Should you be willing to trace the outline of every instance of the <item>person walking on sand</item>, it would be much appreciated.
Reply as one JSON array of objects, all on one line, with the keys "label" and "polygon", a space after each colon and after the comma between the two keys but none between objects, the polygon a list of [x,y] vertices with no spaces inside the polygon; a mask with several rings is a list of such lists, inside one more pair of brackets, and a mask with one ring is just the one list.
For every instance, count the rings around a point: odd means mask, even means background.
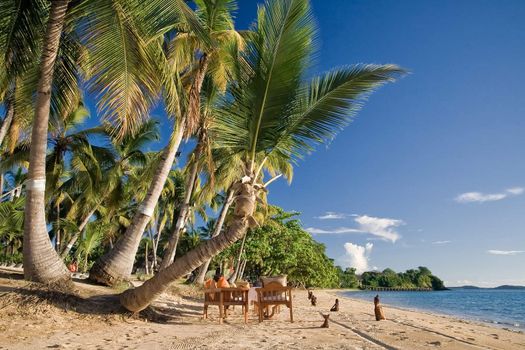
[{"label": "person walking on sand", "polygon": [[374,302],[375,310],[374,308],[375,313],[376,321],[384,320],[386,319],[383,312],[382,307],[380,304],[379,295],[376,295],[374,298]]}]

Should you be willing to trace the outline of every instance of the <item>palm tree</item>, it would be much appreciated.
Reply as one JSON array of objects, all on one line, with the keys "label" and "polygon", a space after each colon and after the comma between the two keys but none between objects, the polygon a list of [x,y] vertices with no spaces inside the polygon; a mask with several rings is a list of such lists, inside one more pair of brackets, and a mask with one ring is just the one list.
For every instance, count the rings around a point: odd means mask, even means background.
[{"label": "palm tree", "polygon": [[47,2],[41,0],[27,1],[5,0],[0,5],[0,102],[4,104],[5,116],[0,125],[0,146],[2,146],[7,135],[11,133],[10,148],[13,149],[21,124],[25,124],[27,110],[31,108],[31,95],[20,93],[28,91],[22,86],[27,84],[28,78],[32,79],[34,75],[34,68],[41,50],[41,33],[45,31],[45,23],[49,10]]},{"label": "palm tree", "polygon": [[[25,240],[24,248],[26,263],[26,278],[49,283],[69,279],[66,269],[54,252],[47,249],[48,244],[44,208],[45,171],[44,166],[46,150],[47,128],[51,103],[53,75],[60,39],[75,31],[84,34],[80,39],[86,45],[91,63],[92,74],[89,85],[92,91],[102,93],[98,109],[103,111],[106,119],[114,124],[116,136],[123,137],[126,133],[136,131],[136,128],[147,115],[147,110],[160,91],[160,81],[156,61],[156,45],[148,45],[148,36],[158,36],[163,24],[162,19],[187,16],[191,12],[182,0],[167,2],[162,0],[150,1],[146,4],[135,0],[119,1],[88,1],[76,3],[68,14],[67,30],[62,32],[70,0],[57,0],[51,2],[46,33],[43,41],[42,59],[38,68],[39,78],[35,113],[32,130],[28,187],[28,199],[26,203]],[[67,89],[58,89],[58,93]]]},{"label": "palm tree", "polygon": [[99,222],[95,222],[88,225],[84,234],[81,238],[78,245],[76,252],[76,260],[82,263],[82,268],[83,272],[87,272],[89,268],[88,264],[90,255],[98,248],[102,241],[106,227]]},{"label": "palm tree", "polygon": [[47,283],[57,283],[65,282],[70,280],[69,272],[51,245],[49,239],[46,225],[45,210],[45,160],[47,145],[47,136],[50,107],[53,73],[61,35],[69,0],[57,0],[52,2],[44,40],[37,93],[34,119],[31,137],[31,146],[30,150],[26,201],[24,229],[24,274],[26,279]]},{"label": "palm tree", "polygon": [[[127,174],[136,168],[143,168],[148,162],[147,156],[142,150],[146,144],[159,139],[158,123],[152,119],[141,125],[134,135],[125,135],[121,141],[110,137],[112,149],[92,145],[85,143],[78,147],[72,157],[71,162],[73,168],[71,177],[67,180],[61,188],[70,193],[79,193],[68,215],[71,221],[77,214],[80,210],[80,223],[64,248],[61,253],[61,257],[65,258],[80,236],[90,219],[101,206],[109,207],[121,204],[124,194],[124,189]],[[84,132],[89,133],[97,132],[109,136],[104,128],[95,128]]]},{"label": "palm tree", "polygon": [[0,202],[0,243],[4,248],[4,255],[12,255],[18,252],[22,246],[23,234],[23,211],[25,199],[21,197],[11,201]]},{"label": "palm tree", "polygon": [[260,171],[266,162],[277,171],[289,169],[289,164],[311,150],[317,144],[333,138],[354,116],[364,98],[377,87],[403,73],[402,69],[394,65],[362,65],[339,68],[305,83],[304,79],[314,45],[315,31],[308,0],[273,0],[267,2],[259,12],[257,25],[248,45],[250,49],[239,57],[242,61],[239,70],[238,81],[231,88],[224,102],[223,112],[213,130],[216,147],[228,149],[232,154],[241,156],[244,176],[233,185],[234,195],[234,214],[225,232],[201,244],[138,288],[128,290],[119,297],[122,305],[131,311],[139,311],[148,306],[171,282],[198,267],[205,261],[243,237],[249,226],[256,226],[253,218],[257,197],[275,177],[265,183],[261,182],[264,174]]},{"label": "palm tree", "polygon": [[[157,170],[147,193],[124,236],[110,252],[97,261],[90,272],[90,279],[103,284],[112,285],[122,280],[128,279],[131,273],[135,256],[143,233],[154,212],[157,203],[181,142],[184,137],[188,138],[194,134],[199,124],[201,87],[208,68],[213,68],[215,80],[224,81],[227,70],[224,64],[219,63],[230,50],[226,50],[222,47],[230,46],[233,41],[237,43],[241,40],[239,35],[234,31],[230,12],[234,7],[234,0],[199,0],[197,14],[201,19],[204,35],[195,27],[193,32],[181,30],[169,44],[170,50],[166,59],[172,62],[177,70],[165,69],[163,79],[167,96],[165,104],[169,113],[181,116],[177,120],[168,145],[164,150]],[[173,102],[171,96],[177,94],[177,84],[169,81],[174,79],[171,75],[177,76],[182,69],[188,71],[184,78],[188,86],[187,101],[187,106],[180,107],[180,101]],[[184,217],[177,226],[177,233],[183,227],[182,223],[187,216],[187,205],[183,205],[180,216]],[[178,236],[171,241],[168,250],[170,256],[174,255]],[[190,176],[186,187],[194,186]],[[190,199],[192,191],[186,192]],[[210,41],[216,43],[210,47]]]}]

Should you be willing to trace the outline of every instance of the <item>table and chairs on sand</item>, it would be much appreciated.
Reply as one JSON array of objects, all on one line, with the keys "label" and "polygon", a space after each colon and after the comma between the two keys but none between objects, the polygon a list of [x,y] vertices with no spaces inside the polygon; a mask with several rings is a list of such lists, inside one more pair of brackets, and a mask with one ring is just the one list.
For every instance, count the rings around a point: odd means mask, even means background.
[{"label": "table and chairs on sand", "polygon": [[233,287],[216,286],[211,283],[206,283],[204,291],[204,300],[203,317],[205,320],[208,316],[208,308],[210,305],[219,307],[219,323],[222,323],[224,319],[228,316],[228,312],[236,306],[240,306],[246,324],[248,321],[248,312],[251,306],[254,312],[258,317],[258,321],[261,322],[266,319],[271,319],[281,311],[281,306],[286,306],[289,310],[290,321],[293,322],[293,315],[292,292],[293,288],[286,285],[286,277],[278,276],[279,277],[262,278],[262,287],[250,287],[247,283],[242,282]]}]

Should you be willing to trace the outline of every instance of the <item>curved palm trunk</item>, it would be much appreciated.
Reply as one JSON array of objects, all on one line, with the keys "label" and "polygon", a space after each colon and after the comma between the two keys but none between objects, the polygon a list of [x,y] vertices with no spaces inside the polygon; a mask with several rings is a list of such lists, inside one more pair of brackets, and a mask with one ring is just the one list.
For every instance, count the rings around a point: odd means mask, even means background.
[{"label": "curved palm trunk", "polygon": [[237,279],[239,275],[239,272],[241,267],[242,255],[244,251],[245,242],[246,240],[247,234],[245,234],[241,243],[241,246],[238,255],[237,261],[235,265],[234,270],[231,276],[229,277],[228,282],[230,283],[234,283]]},{"label": "curved palm trunk", "polygon": [[[234,192],[230,189],[227,196],[220,213],[213,232],[211,238],[213,238],[219,235],[221,231],[228,211],[232,203],[233,199]],[[207,272],[210,264],[213,257],[206,260],[201,266],[199,270],[199,273],[196,279],[195,283],[201,285],[204,283],[204,279]]]},{"label": "curved palm trunk", "polygon": [[157,265],[157,256],[158,248],[162,232],[164,229],[167,219],[163,219],[160,223],[157,233],[157,237],[155,237],[154,241],[154,245],[153,252],[154,260],[152,265],[152,269],[155,269]]},{"label": "curved palm trunk", "polygon": [[191,199],[195,187],[195,183],[199,170],[198,161],[197,161],[200,156],[200,145],[198,144],[195,151],[195,162],[192,164],[189,176],[186,183],[184,201],[181,208],[175,225],[169,239],[168,245],[161,264],[160,269],[164,269],[171,264],[174,260],[179,239],[188,219]]},{"label": "curved palm trunk", "polygon": [[27,187],[27,194],[25,208],[24,237],[23,241],[24,273],[26,279],[51,284],[71,281],[70,273],[52,246],[50,242],[46,225],[45,210],[45,161],[47,145],[48,124],[50,109],[51,88],[55,62],[67,8],[70,0],[53,0],[51,4],[50,12],[44,41],[37,94],[35,112],[32,130]]},{"label": "curved palm trunk", "polygon": [[68,255],[73,246],[76,242],[80,236],[82,232],[89,222],[89,220],[91,217],[95,212],[98,206],[91,210],[91,211],[83,220],[78,228],[78,230],[71,238],[68,242],[68,243],[59,256],[63,259]]},{"label": "curved palm trunk", "polygon": [[6,116],[2,122],[2,124],[0,128],[0,146],[2,145],[5,137],[12,123],[14,115],[14,108],[12,103],[9,103],[7,107]]},{"label": "curved palm trunk", "polygon": [[236,206],[234,216],[228,229],[225,233],[204,242],[150,279],[145,282],[142,286],[128,290],[121,294],[120,299],[121,304],[127,309],[131,311],[136,312],[143,310],[175,280],[192,271],[208,259],[212,257],[231,245],[244,236],[249,226],[250,221],[255,208],[255,203],[256,199],[254,186],[250,184],[243,184],[237,192],[238,194],[235,200]]},{"label": "curved palm trunk", "polygon": [[145,228],[150,220],[174,161],[184,132],[184,119],[177,127],[173,138],[163,152],[157,172],[155,174],[147,194],[133,220],[123,236],[109,252],[96,261],[90,271],[90,279],[99,283],[107,285],[113,285],[121,281],[129,279],[137,251]]},{"label": "curved palm trunk", "polygon": [[0,174],[0,201],[1,201],[3,197],[4,185],[4,176],[3,172],[1,173]]},{"label": "curved palm trunk", "polygon": [[90,271],[90,280],[107,285],[113,285],[120,281],[129,279],[139,244],[145,228],[151,217],[171,168],[177,151],[183,136],[185,132],[191,135],[193,131],[192,126],[196,117],[200,115],[200,93],[205,74],[208,64],[208,60],[205,53],[200,60],[199,70],[197,72],[190,91],[189,104],[187,113],[180,121],[172,141],[164,152],[159,170],[155,175],[147,195],[143,202],[139,211],[134,217],[131,225],[129,226],[124,235],[117,243],[114,248],[96,262]]}]

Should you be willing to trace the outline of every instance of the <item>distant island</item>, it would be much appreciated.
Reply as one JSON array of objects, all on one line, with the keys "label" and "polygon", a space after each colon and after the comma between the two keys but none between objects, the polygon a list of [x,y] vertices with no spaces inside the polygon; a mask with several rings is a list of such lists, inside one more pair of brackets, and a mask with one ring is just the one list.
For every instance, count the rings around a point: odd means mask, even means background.
[{"label": "distant island", "polygon": [[503,285],[493,288],[496,289],[503,289],[520,290],[525,290],[525,286],[509,285]]},{"label": "distant island", "polygon": [[365,272],[359,277],[360,282],[359,289],[410,290],[447,290],[442,280],[436,276],[426,267],[421,266],[416,269],[410,269],[404,272],[397,273],[389,267],[381,272],[377,271],[371,271]]},{"label": "distant island", "polygon": [[501,286],[486,288],[488,287],[481,287],[470,285],[464,285],[466,286],[448,287],[451,289],[489,289],[508,290],[525,290],[525,286],[511,285],[501,285]]}]

